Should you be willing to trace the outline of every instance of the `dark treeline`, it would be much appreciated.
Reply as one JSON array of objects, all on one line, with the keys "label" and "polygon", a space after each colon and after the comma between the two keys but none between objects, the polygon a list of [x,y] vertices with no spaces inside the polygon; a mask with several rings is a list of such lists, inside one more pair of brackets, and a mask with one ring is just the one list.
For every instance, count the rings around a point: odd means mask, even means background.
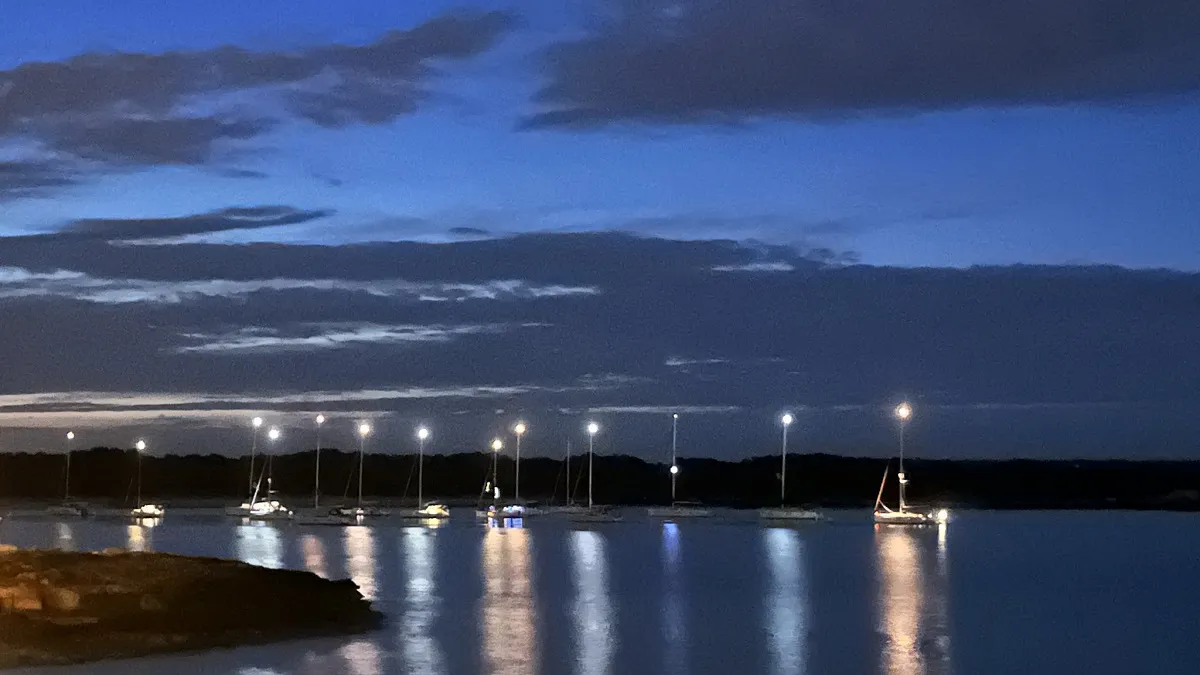
[{"label": "dark treeline", "polygon": [[[1200,509],[1200,462],[1158,461],[912,460],[905,461],[910,480],[909,501],[918,504],[988,508],[1149,508]],[[788,457],[788,486],[789,503],[836,507],[869,507],[874,501],[887,460],[810,454]],[[676,498],[716,505],[755,507],[779,503],[779,457],[760,457],[734,462],[706,459],[682,459]],[[247,490],[249,458],[217,455],[145,456],[142,463],[144,496],[156,499],[245,498]],[[670,501],[668,467],[627,456],[595,456],[595,502],[614,504],[658,504]],[[133,451],[100,448],[72,453],[71,497],[127,503],[132,500],[137,461]],[[0,498],[46,500],[63,496],[65,457],[60,454],[0,454]],[[460,501],[477,499],[491,471],[491,454],[426,455],[424,468],[426,497]],[[416,499],[416,455],[367,454],[363,493],[375,497]],[[562,460],[532,456],[521,461],[521,497],[531,500],[562,502],[567,481]],[[301,507],[313,489],[313,451],[272,457],[272,472],[275,488]],[[321,486],[326,502],[357,495],[357,453],[321,450]],[[570,483],[577,498],[587,499],[586,456],[572,458]],[[515,467],[512,458],[499,458],[499,484],[506,497],[512,494]],[[884,499],[895,501],[894,459]]]}]

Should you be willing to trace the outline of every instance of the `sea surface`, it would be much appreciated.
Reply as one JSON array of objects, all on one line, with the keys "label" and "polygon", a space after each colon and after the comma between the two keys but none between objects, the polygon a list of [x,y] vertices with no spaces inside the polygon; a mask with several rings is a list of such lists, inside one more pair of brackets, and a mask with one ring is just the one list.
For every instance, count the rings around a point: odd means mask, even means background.
[{"label": "sea surface", "polygon": [[829,521],[794,527],[765,527],[748,514],[731,513],[693,522],[665,523],[631,513],[624,522],[581,527],[549,515],[500,528],[456,518],[435,528],[394,521],[347,528],[254,524],[174,512],[153,528],[100,519],[7,518],[0,526],[0,541],[25,546],[95,550],[113,546],[240,559],[261,566],[306,569],[331,578],[350,577],[390,618],[386,627],[375,634],[72,667],[13,671],[64,674],[277,674],[492,673],[608,675],[873,674],[1200,674],[1200,514],[1109,512],[961,512],[947,526],[930,528],[877,527],[861,512],[831,512]]}]

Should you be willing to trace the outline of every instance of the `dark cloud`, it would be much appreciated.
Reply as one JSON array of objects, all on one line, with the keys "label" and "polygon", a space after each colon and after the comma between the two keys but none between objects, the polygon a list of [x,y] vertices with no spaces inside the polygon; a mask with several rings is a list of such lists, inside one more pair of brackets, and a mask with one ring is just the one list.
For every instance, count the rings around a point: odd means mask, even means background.
[{"label": "dark cloud", "polygon": [[485,237],[490,236],[490,232],[487,230],[482,228],[463,226],[449,228],[448,232],[452,235],[460,237]]},{"label": "dark cloud", "polygon": [[110,240],[165,239],[190,235],[233,230],[256,229],[305,223],[329,216],[333,212],[325,210],[302,210],[285,206],[260,206],[256,207],[233,207],[196,215],[172,218],[130,219],[85,219],[72,222],[52,236],[67,236],[90,237]]},{"label": "dark cloud", "polygon": [[[208,161],[215,143],[248,139],[269,130],[281,108],[298,117],[329,126],[357,123],[382,123],[413,110],[422,99],[440,61],[466,59],[485,51],[513,26],[513,16],[501,12],[453,14],[434,18],[409,30],[392,30],[368,45],[327,45],[291,52],[256,52],[236,47],[161,53],[89,53],[58,62],[27,62],[0,73],[0,138],[20,136],[42,140],[58,151],[82,158],[122,164],[196,164]],[[253,101],[266,107],[245,113],[246,97],[241,95],[239,108],[228,97],[254,91]],[[190,113],[200,104],[223,111],[220,115],[200,116]]]},{"label": "dark cloud", "polygon": [[69,168],[55,162],[35,161],[0,161],[0,201],[37,195],[49,189],[69,186],[77,182],[76,174]]},{"label": "dark cloud", "polygon": [[611,0],[609,17],[585,37],[556,45],[546,54],[547,83],[536,97],[543,109],[525,121],[528,127],[584,127],[622,121],[661,123],[728,122],[763,116],[826,118],[873,112],[905,112],[978,106],[1118,101],[1132,97],[1179,94],[1200,89],[1200,5],[1190,0],[1087,0],[990,2],[981,0]]}]

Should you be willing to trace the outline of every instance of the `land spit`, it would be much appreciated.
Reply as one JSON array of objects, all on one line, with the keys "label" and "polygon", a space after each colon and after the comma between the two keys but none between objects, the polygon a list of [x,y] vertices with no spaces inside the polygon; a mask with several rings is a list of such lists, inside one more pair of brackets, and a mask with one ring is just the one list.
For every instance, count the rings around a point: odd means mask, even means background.
[{"label": "land spit", "polygon": [[310,572],[267,569],[229,560],[113,550],[98,553],[28,550],[0,546],[0,669],[24,666],[54,665],[363,632],[380,627],[382,619],[351,580],[330,581]]}]

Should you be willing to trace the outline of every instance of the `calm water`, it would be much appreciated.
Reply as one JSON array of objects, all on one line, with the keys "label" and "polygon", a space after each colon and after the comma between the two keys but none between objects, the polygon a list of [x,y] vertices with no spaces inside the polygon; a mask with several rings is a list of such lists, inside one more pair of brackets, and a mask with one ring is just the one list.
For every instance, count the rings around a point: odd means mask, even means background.
[{"label": "calm water", "polygon": [[59,673],[235,673],[246,674],[514,673],[603,675],[768,673],[787,675],[836,673],[959,674],[1004,673],[1200,673],[1200,515],[1148,513],[961,513],[945,529],[877,529],[859,514],[834,514],[833,522],[794,528],[765,528],[753,522],[696,522],[673,525],[646,520],[578,529],[556,520],[528,521],[525,528],[496,529],[461,520],[430,529],[389,524],[341,529],[266,525],[174,516],[153,529],[102,521],[9,520],[0,525],[0,540],[19,545],[87,550],[115,546],[239,558],[253,564],[311,570],[326,577],[351,577],[391,618],[385,630],[366,636],[28,672]]}]

